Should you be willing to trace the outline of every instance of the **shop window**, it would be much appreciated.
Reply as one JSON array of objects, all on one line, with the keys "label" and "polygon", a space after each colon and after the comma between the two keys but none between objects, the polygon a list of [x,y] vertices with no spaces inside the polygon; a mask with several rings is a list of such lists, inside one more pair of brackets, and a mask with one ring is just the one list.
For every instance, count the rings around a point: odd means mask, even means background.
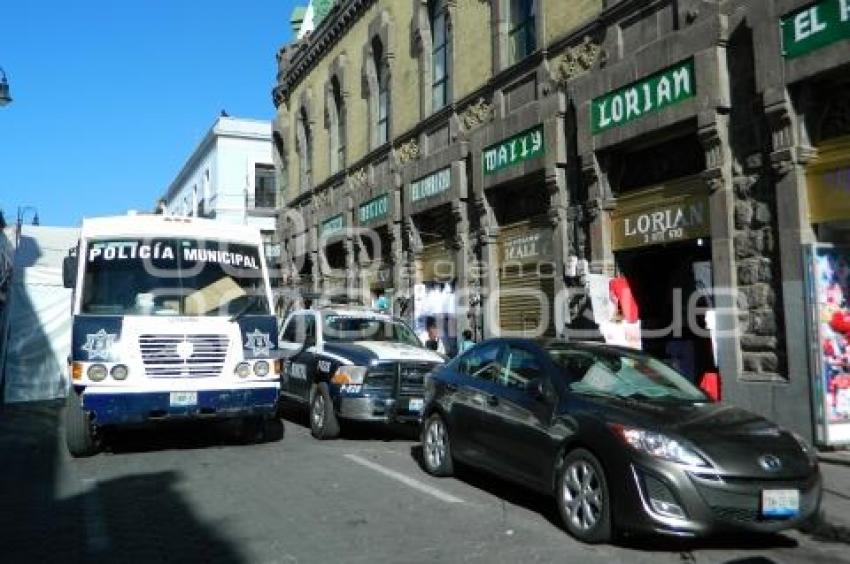
[{"label": "shop window", "polygon": [[536,34],[536,18],[537,4],[536,0],[509,0],[509,13],[508,48],[509,64],[514,64],[522,60],[535,51],[537,47]]},{"label": "shop window", "polygon": [[253,208],[266,208],[273,209],[276,204],[276,182],[274,166],[266,164],[256,164],[254,176],[254,189]]},{"label": "shop window", "polygon": [[432,111],[437,111],[451,101],[450,88],[451,41],[446,4],[445,0],[432,0],[428,3],[430,28],[432,45],[431,62],[431,85]]}]

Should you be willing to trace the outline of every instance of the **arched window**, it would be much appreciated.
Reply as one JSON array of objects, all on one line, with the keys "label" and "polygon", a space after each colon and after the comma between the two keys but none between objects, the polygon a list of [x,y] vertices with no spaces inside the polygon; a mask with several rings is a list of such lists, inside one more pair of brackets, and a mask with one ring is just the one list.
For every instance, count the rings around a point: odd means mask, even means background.
[{"label": "arched window", "polygon": [[445,0],[430,0],[428,4],[430,29],[432,45],[431,62],[431,83],[432,111],[439,110],[451,101],[450,84],[451,44]]},{"label": "arched window", "polygon": [[299,171],[300,189],[303,193],[311,188],[312,158],[312,134],[309,120],[306,108],[302,107],[299,112],[297,123],[297,135],[299,158]]},{"label": "arched window", "polygon": [[376,145],[381,146],[389,140],[389,123],[390,107],[389,74],[384,61],[384,48],[380,39],[376,36],[371,43],[377,90],[375,123],[376,135]]},{"label": "arched window", "polygon": [[334,173],[341,171],[346,165],[346,117],[344,103],[341,86],[337,76],[333,76],[330,85],[329,107],[330,129],[330,154],[331,172]]},{"label": "arched window", "polygon": [[509,64],[515,64],[531,54],[537,49],[536,32],[536,20],[537,4],[536,0],[509,0],[509,19],[508,42]]}]

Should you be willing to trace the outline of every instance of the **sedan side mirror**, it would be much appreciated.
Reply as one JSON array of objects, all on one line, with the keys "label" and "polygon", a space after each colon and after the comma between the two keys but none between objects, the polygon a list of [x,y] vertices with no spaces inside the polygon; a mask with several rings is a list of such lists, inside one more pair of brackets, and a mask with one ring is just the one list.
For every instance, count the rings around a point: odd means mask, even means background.
[{"label": "sedan side mirror", "polygon": [[78,265],[77,256],[70,255],[63,258],[63,286],[70,289],[75,287]]}]

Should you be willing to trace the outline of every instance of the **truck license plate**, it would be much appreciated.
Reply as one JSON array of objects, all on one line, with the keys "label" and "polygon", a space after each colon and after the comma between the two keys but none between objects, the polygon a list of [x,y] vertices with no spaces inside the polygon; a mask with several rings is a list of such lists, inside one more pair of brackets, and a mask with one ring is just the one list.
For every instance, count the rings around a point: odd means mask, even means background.
[{"label": "truck license plate", "polygon": [[796,516],[799,512],[799,491],[794,489],[786,490],[764,490],[762,493],[762,516],[770,518],[786,518]]},{"label": "truck license plate", "polygon": [[170,406],[175,407],[184,407],[197,405],[197,392],[193,391],[191,392],[170,392]]},{"label": "truck license plate", "polygon": [[424,406],[424,400],[420,398],[409,399],[408,410],[412,412],[421,412]]}]

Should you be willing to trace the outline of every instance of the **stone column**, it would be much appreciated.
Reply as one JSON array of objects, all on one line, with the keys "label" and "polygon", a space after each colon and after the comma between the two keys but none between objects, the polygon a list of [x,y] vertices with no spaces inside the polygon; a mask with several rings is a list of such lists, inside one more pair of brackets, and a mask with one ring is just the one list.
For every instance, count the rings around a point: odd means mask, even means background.
[{"label": "stone column", "polygon": [[565,269],[570,253],[570,240],[568,215],[569,199],[566,182],[566,172],[564,168],[555,167],[551,174],[548,168],[545,185],[550,197],[550,205],[548,211],[549,224],[552,230],[554,273],[554,303],[550,305],[550,313],[554,316],[553,323],[556,335],[562,335],[565,331],[568,322],[567,297],[568,291],[565,280]]},{"label": "stone column", "polygon": [[455,329],[458,348],[460,345],[462,332],[470,327],[469,319],[470,303],[469,297],[470,277],[470,267],[473,256],[470,243],[469,230],[469,224],[466,201],[454,200],[451,204],[451,211],[455,224],[455,229],[452,246],[454,260],[456,285],[455,290],[455,316],[456,322]]},{"label": "stone column", "polygon": [[491,206],[485,195],[481,192],[476,192],[474,198],[475,210],[479,217],[480,230],[479,235],[479,240],[481,251],[481,280],[482,300],[481,309],[484,325],[484,338],[490,338],[498,335],[500,331],[499,304],[499,271],[500,267],[498,241],[499,228]]},{"label": "stone column", "polygon": [[588,200],[585,204],[589,227],[591,272],[598,274],[605,274],[611,276],[615,275],[615,265],[612,244],[611,219],[610,214],[616,206],[607,183],[607,175],[597,161],[595,154],[591,154],[581,159],[584,164],[582,173],[588,196]]}]

